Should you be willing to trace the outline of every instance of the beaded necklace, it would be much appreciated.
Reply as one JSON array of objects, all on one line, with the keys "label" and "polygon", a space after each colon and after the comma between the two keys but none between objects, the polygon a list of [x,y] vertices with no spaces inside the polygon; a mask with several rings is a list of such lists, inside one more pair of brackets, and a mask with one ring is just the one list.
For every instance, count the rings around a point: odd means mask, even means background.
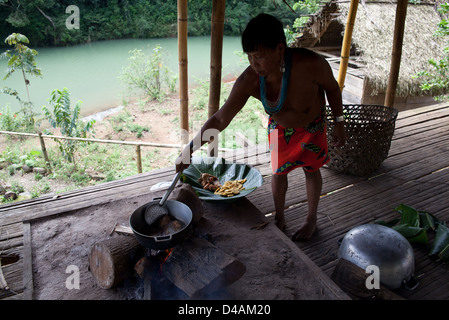
[{"label": "beaded necklace", "polygon": [[285,53],[285,71],[283,74],[281,85],[281,89],[279,94],[277,100],[273,102],[268,101],[266,94],[266,88],[265,77],[261,76],[259,78],[260,86],[260,90],[261,100],[263,105],[266,112],[271,115],[276,114],[281,110],[287,93],[289,82],[291,66],[291,55],[289,50],[287,49]]}]

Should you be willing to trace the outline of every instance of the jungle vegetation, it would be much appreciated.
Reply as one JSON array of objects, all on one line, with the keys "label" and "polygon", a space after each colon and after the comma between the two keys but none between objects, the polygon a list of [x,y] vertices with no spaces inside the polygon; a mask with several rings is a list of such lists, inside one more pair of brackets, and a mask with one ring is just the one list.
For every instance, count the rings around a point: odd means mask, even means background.
[{"label": "jungle vegetation", "polygon": [[[13,32],[24,34],[32,41],[31,45],[35,47],[60,46],[66,46],[97,41],[128,38],[145,38],[176,37],[177,31],[177,1],[173,0],[77,0],[0,0],[0,39],[4,39]],[[287,5],[279,0],[227,0],[226,5],[226,19],[224,29],[224,35],[240,35],[249,19],[261,12],[271,13],[287,24],[292,25],[301,12],[293,13]],[[188,0],[188,30],[189,36],[205,36],[210,35],[212,0]],[[79,18],[77,28],[70,26],[74,25],[73,6],[77,8]],[[295,1],[287,1],[292,7]],[[2,42],[0,46],[6,46]]]}]

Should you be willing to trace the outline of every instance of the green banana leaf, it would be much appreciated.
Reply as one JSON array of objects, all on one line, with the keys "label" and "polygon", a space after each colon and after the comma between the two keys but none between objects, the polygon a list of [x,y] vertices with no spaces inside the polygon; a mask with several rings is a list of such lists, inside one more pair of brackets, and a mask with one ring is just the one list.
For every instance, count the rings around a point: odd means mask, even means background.
[{"label": "green banana leaf", "polygon": [[399,206],[394,209],[399,212],[401,215],[401,219],[400,224],[404,224],[409,226],[412,227],[419,227],[420,223],[419,212],[415,209],[409,206],[402,204],[399,205]]},{"label": "green banana leaf", "polygon": [[440,220],[433,215],[429,213],[425,212],[419,212],[420,216],[421,226],[427,230],[431,229],[435,232],[436,228],[437,225],[442,223]]},{"label": "green banana leaf", "polygon": [[435,238],[429,252],[429,256],[439,258],[444,262],[449,262],[449,228],[441,221],[433,215],[423,211],[419,211],[409,206],[401,204],[394,209],[401,214],[401,219],[394,219],[390,221],[376,220],[375,223],[387,226],[399,232],[411,243],[416,243],[427,244],[428,240],[427,233],[429,230],[436,231]]},{"label": "green banana leaf", "polygon": [[[413,208],[403,204],[401,204],[394,209],[401,214],[400,219],[395,219],[387,222],[380,220],[374,222],[384,225],[389,227],[395,230],[401,234],[411,243],[417,243],[428,244],[427,229],[432,226],[429,220],[433,221],[432,216],[426,216],[424,212],[420,212]],[[422,226],[422,221],[424,221],[426,227]]]},{"label": "green banana leaf", "polygon": [[[208,201],[233,201],[239,198],[244,197],[251,193],[258,187],[262,186],[263,182],[263,178],[259,171],[251,166],[246,164],[241,164],[229,162],[222,158],[210,157],[194,157],[190,166],[184,170],[181,176],[182,181],[191,185],[198,195],[200,199]],[[202,185],[198,181],[202,173],[207,173],[216,176],[221,184],[223,184],[228,180],[234,180],[247,179],[247,181],[243,184],[244,190],[240,190],[240,194],[228,197],[217,195],[212,191],[203,189]]]},{"label": "green banana leaf", "polygon": [[395,226],[394,226],[391,228],[401,233],[404,237],[408,238],[406,239],[412,238],[419,234],[423,229],[418,227],[413,227],[406,224],[400,224]]},{"label": "green banana leaf", "polygon": [[439,254],[439,256],[442,260],[444,262],[449,262],[449,243]]},{"label": "green banana leaf", "polygon": [[449,245],[449,228],[443,224],[439,224],[436,233],[434,241],[429,253],[430,256],[435,256],[442,255],[446,257],[448,259],[447,249]]},{"label": "green banana leaf", "polygon": [[411,243],[421,243],[426,244],[428,243],[428,239],[426,230],[423,228],[418,227],[414,227],[404,224],[399,224],[401,225],[393,226],[392,228],[400,233]]}]

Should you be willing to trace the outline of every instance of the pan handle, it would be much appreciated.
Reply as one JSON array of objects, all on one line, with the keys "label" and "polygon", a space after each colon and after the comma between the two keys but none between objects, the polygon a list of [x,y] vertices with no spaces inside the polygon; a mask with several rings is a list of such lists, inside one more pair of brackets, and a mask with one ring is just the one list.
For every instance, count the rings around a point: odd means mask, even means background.
[{"label": "pan handle", "polygon": [[161,242],[170,241],[172,238],[172,234],[169,234],[171,235],[156,237],[154,237],[154,241],[157,242]]},{"label": "pan handle", "polygon": [[166,192],[163,197],[159,204],[162,206],[164,205],[168,197],[173,190],[180,177],[182,173],[182,171],[179,171],[176,175],[167,191]]}]

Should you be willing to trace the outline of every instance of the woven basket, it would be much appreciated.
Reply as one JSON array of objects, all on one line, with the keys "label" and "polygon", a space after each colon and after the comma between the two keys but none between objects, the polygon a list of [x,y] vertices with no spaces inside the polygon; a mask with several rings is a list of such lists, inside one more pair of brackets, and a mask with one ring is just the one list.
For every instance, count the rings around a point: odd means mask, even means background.
[{"label": "woven basket", "polygon": [[395,128],[395,123],[398,113],[397,109],[379,105],[345,105],[343,107],[343,112],[345,120],[346,140],[345,146],[338,148],[333,146],[332,134],[334,127],[334,119],[330,107],[327,105],[327,119],[328,131],[329,153],[330,160],[327,166],[339,172],[347,173],[358,176],[366,176],[377,170],[381,163],[387,158]]}]

